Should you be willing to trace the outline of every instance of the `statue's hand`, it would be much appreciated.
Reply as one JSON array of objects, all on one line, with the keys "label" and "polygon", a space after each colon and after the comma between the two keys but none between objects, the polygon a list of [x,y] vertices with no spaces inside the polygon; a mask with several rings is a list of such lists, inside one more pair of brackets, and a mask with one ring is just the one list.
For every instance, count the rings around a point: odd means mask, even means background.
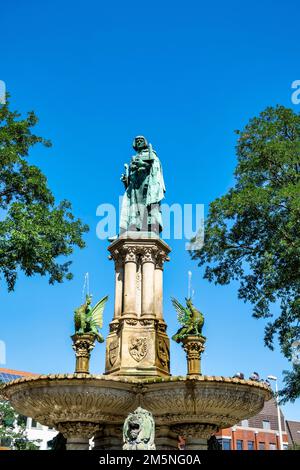
[{"label": "statue's hand", "polygon": [[124,183],[125,187],[126,189],[128,185],[128,177],[124,174],[122,174],[120,180]]}]

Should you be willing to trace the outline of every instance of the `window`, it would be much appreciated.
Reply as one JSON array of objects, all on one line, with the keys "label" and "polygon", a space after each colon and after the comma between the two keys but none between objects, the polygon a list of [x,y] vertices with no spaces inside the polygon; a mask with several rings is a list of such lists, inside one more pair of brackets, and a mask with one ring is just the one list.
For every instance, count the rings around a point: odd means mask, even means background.
[{"label": "window", "polygon": [[32,418],[31,428],[36,428],[37,426],[37,422],[33,419]]},{"label": "window", "polygon": [[248,441],[248,450],[254,450],[254,441]]},{"label": "window", "polygon": [[222,439],[222,450],[231,450],[231,440],[229,439]]},{"label": "window", "polygon": [[245,420],[242,420],[241,423],[242,427],[249,427],[249,422],[246,418]]},{"label": "window", "polygon": [[277,448],[275,443],[270,443],[269,446],[269,450],[276,450]]},{"label": "window", "polygon": [[27,417],[23,416],[24,415],[19,415],[17,419],[17,423],[18,425],[22,425],[26,426],[27,421]]},{"label": "window", "polygon": [[268,420],[264,420],[262,421],[263,425],[263,429],[271,429],[270,425],[270,421]]},{"label": "window", "polygon": [[263,442],[259,442],[259,450],[265,450],[265,443]]},{"label": "window", "polygon": [[243,440],[237,440],[236,442],[236,446],[237,450],[243,450]]}]

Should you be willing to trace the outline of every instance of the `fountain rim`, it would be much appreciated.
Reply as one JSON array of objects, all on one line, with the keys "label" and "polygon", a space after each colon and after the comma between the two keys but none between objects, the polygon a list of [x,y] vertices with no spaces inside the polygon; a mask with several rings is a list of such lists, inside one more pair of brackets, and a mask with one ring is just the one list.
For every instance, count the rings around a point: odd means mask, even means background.
[{"label": "fountain rim", "polygon": [[201,383],[205,384],[222,383],[229,385],[242,385],[255,388],[270,394],[270,399],[273,394],[271,387],[265,383],[236,378],[221,376],[195,375],[160,377],[147,377],[139,378],[128,376],[124,376],[97,374],[70,373],[68,374],[43,374],[34,376],[17,378],[0,386],[0,395],[7,399],[6,392],[9,393],[13,388],[24,385],[42,386],[49,385],[49,380],[54,385],[55,382],[61,382],[66,381],[75,384],[81,383],[95,385],[98,383],[115,385],[118,389],[118,384],[132,386],[141,386],[160,385],[172,383],[184,384],[191,383]]}]

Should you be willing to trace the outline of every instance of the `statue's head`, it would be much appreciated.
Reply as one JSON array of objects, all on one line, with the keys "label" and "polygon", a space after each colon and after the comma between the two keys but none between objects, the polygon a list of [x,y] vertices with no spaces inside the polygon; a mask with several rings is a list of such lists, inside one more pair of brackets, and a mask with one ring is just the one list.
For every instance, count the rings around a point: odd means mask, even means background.
[{"label": "statue's head", "polygon": [[92,295],[90,294],[86,294],[86,304],[89,305],[91,304],[92,299]]},{"label": "statue's head", "polygon": [[138,151],[138,152],[144,149],[148,148],[148,143],[145,137],[143,136],[136,136],[133,142],[133,146],[134,150]]}]

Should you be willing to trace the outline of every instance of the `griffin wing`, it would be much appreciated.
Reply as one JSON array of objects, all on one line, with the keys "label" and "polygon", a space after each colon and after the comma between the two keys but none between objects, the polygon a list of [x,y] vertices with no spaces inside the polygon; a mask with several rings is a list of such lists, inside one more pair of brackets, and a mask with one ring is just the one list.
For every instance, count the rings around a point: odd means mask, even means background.
[{"label": "griffin wing", "polygon": [[188,320],[190,319],[190,313],[187,308],[180,304],[178,300],[172,297],[171,300],[174,307],[177,312],[177,317],[178,321],[181,325],[185,325]]},{"label": "griffin wing", "polygon": [[78,331],[80,329],[81,325],[81,316],[79,310],[80,309],[76,309],[74,312],[74,317],[75,331]]},{"label": "griffin wing", "polygon": [[103,322],[103,313],[105,306],[106,303],[108,299],[108,296],[106,296],[96,303],[91,312],[91,326],[94,326],[98,328],[102,328]]}]

